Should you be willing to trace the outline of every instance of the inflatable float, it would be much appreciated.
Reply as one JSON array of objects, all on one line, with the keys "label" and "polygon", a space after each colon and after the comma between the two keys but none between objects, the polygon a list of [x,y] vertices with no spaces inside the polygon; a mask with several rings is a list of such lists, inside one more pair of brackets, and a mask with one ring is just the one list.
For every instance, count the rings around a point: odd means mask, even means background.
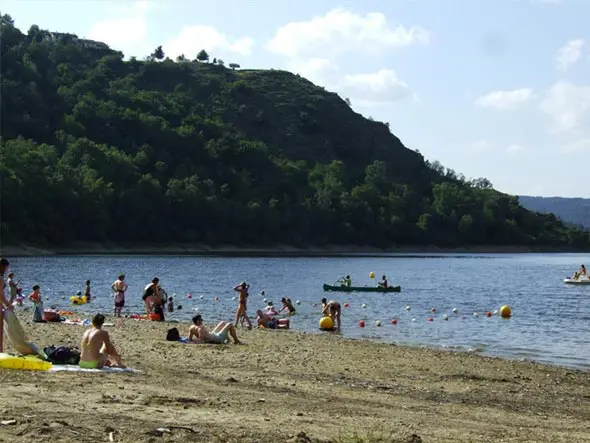
[{"label": "inflatable float", "polygon": [[579,277],[577,278],[565,278],[564,281],[565,284],[580,285],[590,285],[590,278],[586,277],[586,278]]},{"label": "inflatable float", "polygon": [[69,298],[73,305],[80,305],[85,304],[89,301],[88,300],[86,296],[73,296]]},{"label": "inflatable float", "polygon": [[38,357],[30,355],[26,356],[20,356],[4,353],[0,353],[0,368],[7,369],[14,369],[38,371],[46,371],[52,368],[52,363],[45,361]]}]

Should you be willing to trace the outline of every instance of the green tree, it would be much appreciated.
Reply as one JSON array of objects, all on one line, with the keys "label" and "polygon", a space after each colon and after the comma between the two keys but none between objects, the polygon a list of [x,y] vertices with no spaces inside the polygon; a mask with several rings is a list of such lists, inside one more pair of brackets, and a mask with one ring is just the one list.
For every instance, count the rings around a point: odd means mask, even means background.
[{"label": "green tree", "polygon": [[206,50],[202,49],[197,55],[197,60],[204,63],[209,61],[209,55]]}]

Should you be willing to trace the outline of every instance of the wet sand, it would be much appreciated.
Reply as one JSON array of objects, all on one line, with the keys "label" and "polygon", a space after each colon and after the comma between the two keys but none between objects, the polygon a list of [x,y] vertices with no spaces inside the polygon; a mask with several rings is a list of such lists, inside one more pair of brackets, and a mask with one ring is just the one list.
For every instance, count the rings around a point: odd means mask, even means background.
[{"label": "wet sand", "polygon": [[[100,442],[189,441],[210,442],[356,442],[590,442],[590,378],[587,372],[461,353],[416,349],[342,338],[330,333],[306,334],[290,331],[237,330],[245,345],[200,345],[165,342],[166,329],[177,325],[184,336],[189,326],[125,319],[119,327],[107,327],[126,364],[143,372],[136,374],[51,373],[0,370],[2,389],[1,421],[14,420],[0,426],[0,441],[14,442],[53,441]],[[30,339],[38,345],[78,345],[84,327],[60,324],[30,324],[27,315],[21,319]]]}]

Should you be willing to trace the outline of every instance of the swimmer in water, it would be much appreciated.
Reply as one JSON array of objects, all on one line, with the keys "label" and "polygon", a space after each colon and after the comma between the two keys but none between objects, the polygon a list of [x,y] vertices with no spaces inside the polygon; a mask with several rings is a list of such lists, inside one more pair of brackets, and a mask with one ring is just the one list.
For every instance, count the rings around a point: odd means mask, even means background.
[{"label": "swimmer in water", "polygon": [[279,314],[285,312],[283,311],[287,311],[289,312],[287,313],[291,315],[296,313],[296,311],[290,299],[291,298],[287,298],[283,297],[281,300],[283,306],[281,310],[280,309]]}]

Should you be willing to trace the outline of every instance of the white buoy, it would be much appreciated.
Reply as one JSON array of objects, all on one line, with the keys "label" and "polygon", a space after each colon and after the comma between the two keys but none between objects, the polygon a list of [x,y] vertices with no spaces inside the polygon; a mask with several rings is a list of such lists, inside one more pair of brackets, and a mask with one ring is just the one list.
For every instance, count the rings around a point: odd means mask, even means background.
[{"label": "white buoy", "polygon": [[381,323],[378,319],[376,322],[376,326],[379,327],[381,326]]},{"label": "white buoy", "polygon": [[416,318],[414,318],[413,317],[412,322],[416,322]]},{"label": "white buoy", "polygon": [[444,314],[446,315],[443,315],[443,320],[448,320],[448,315]]},{"label": "white buoy", "polygon": [[201,294],[200,299],[204,299],[204,295],[203,297]]},{"label": "white buoy", "polygon": [[366,304],[363,303],[361,306],[362,308],[366,308]]},{"label": "white buoy", "polygon": [[496,310],[494,310],[493,313],[493,315],[498,315],[498,311]]},{"label": "white buoy", "polygon": [[264,297],[263,302],[267,303],[268,300],[265,298]]},{"label": "white buoy", "polygon": [[458,313],[458,309],[457,308],[453,308],[452,311],[453,313],[457,314]]},{"label": "white buoy", "polygon": [[296,302],[297,305],[300,305],[300,301],[298,299]]},{"label": "white buoy", "polygon": [[236,300],[236,297],[232,297],[232,300]]},{"label": "white buoy", "polygon": [[473,317],[479,317],[479,313],[475,312],[473,313]]},{"label": "white buoy", "polygon": [[407,310],[405,311],[410,311],[411,309],[410,305],[407,305],[405,309]]}]

